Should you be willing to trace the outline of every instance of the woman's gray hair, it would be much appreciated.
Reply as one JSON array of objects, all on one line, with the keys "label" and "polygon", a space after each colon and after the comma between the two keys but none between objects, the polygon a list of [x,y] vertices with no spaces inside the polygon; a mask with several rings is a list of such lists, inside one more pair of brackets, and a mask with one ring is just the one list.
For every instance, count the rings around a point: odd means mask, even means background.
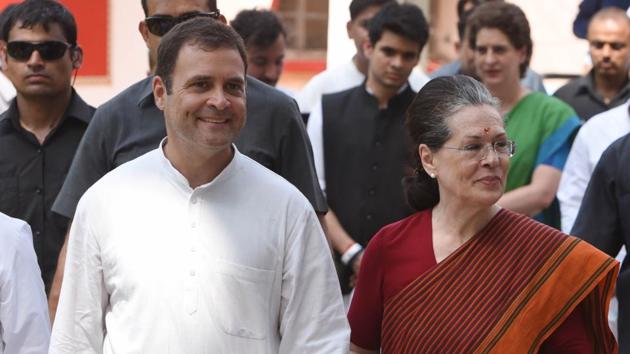
[{"label": "woman's gray hair", "polygon": [[498,99],[494,97],[482,83],[468,76],[462,75],[435,78],[428,82],[418,93],[407,111],[406,123],[407,131],[413,143],[413,153],[417,167],[414,176],[405,178],[404,182],[406,193],[407,201],[412,208],[419,210],[431,208],[439,202],[439,194],[437,181],[430,177],[423,168],[418,153],[419,145],[424,144],[434,151],[438,150],[450,138],[451,133],[448,127],[448,119],[464,108],[475,106],[488,105],[498,109],[499,105]]}]

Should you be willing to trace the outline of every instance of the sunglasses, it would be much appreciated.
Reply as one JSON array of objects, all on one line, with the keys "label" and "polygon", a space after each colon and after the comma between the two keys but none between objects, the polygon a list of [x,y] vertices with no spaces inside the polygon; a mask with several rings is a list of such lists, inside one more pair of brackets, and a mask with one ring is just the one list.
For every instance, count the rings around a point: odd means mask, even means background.
[{"label": "sunglasses", "polygon": [[210,18],[215,20],[219,18],[220,14],[219,10],[215,10],[210,12],[199,12],[186,14],[176,17],[165,15],[158,15],[152,16],[145,18],[145,22],[150,33],[151,33],[157,36],[163,36],[171,30],[175,26],[180,23],[184,22],[190,19],[200,17],[205,17]]},{"label": "sunglasses", "polygon": [[18,61],[26,61],[30,59],[34,51],[38,52],[42,59],[48,61],[60,59],[65,54],[66,50],[74,46],[65,42],[57,41],[29,42],[25,41],[12,41],[7,43],[7,52],[9,56]]}]

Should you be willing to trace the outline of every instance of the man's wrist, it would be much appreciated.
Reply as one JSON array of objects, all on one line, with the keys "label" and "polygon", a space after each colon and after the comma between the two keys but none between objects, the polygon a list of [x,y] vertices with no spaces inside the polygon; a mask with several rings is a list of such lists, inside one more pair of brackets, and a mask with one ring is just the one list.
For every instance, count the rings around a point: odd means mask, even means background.
[{"label": "man's wrist", "polygon": [[342,255],[341,257],[341,261],[345,266],[351,265],[358,255],[363,251],[363,247],[359,244],[355,243],[347,249]]}]

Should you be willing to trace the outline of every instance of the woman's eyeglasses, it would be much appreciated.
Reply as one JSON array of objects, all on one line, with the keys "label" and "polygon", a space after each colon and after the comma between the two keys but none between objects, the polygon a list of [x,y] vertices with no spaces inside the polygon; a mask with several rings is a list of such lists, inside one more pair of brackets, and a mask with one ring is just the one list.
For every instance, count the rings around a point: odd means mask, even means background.
[{"label": "woman's eyeglasses", "polygon": [[149,31],[150,32],[155,35],[161,37],[168,33],[172,28],[178,24],[186,21],[193,18],[200,17],[207,17],[215,20],[219,18],[220,14],[219,10],[215,10],[210,12],[198,12],[186,14],[176,17],[165,15],[158,15],[152,16],[145,18],[145,22]]},{"label": "woman's eyeglasses", "polygon": [[516,148],[516,144],[512,141],[506,140],[504,141],[497,141],[491,144],[470,144],[460,148],[456,147],[450,147],[444,146],[441,148],[456,150],[461,151],[467,158],[471,159],[475,159],[480,161],[484,159],[488,156],[489,151],[492,150],[500,157],[511,157],[514,155]]},{"label": "woman's eyeglasses", "polygon": [[71,44],[59,41],[27,42],[29,41],[12,41],[7,43],[7,54],[12,58],[19,61],[26,61],[30,59],[34,51],[37,51],[43,60],[50,61],[60,59],[65,53],[67,49],[74,47]]}]

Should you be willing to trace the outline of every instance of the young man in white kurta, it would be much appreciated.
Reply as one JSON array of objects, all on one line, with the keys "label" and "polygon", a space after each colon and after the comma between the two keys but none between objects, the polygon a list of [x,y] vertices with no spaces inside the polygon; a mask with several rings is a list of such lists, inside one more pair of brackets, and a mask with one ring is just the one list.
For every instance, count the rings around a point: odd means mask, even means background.
[{"label": "young man in white kurta", "polygon": [[349,335],[337,279],[332,264],[330,254],[316,216],[306,198],[286,181],[237,151],[229,165],[212,182],[192,189],[159,148],[112,171],[88,190],[79,204],[71,230],[66,272],[54,327],[52,352],[64,352],[65,344],[72,345],[70,352],[101,348],[106,353],[342,353]]},{"label": "young man in white kurta", "polygon": [[91,187],[80,200],[70,232],[65,274],[51,341],[51,353],[337,353],[347,353],[349,340],[349,330],[329,250],[315,213],[306,198],[287,181],[240,153],[233,144],[245,121],[245,49],[238,34],[220,22],[201,17],[180,23],[161,40],[153,89],[156,105],[164,111],[167,135],[158,148],[113,170]]}]

